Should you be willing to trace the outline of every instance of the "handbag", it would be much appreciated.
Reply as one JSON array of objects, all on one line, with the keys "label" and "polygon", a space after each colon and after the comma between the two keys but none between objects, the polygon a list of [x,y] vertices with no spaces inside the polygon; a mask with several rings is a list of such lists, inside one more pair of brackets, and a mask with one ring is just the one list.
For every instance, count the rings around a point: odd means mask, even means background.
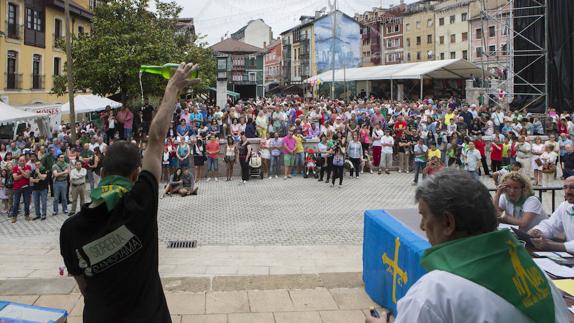
[{"label": "handbag", "polygon": [[538,158],[534,160],[537,166],[543,166],[543,163],[541,159],[539,158]]},{"label": "handbag", "polygon": [[556,172],[556,168],[554,164],[547,164],[543,166],[542,171],[543,173],[550,174],[554,174]]}]

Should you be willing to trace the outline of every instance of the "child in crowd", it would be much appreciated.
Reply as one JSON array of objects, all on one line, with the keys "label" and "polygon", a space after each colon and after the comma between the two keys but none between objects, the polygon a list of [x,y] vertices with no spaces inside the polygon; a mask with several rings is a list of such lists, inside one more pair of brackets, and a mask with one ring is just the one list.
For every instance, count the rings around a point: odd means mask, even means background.
[{"label": "child in crowd", "polygon": [[492,177],[496,186],[500,185],[499,184],[499,179],[503,177],[507,174],[511,172],[519,172],[523,165],[519,162],[515,162],[511,164],[504,166],[499,170],[495,172],[494,172]]},{"label": "child in crowd", "polygon": [[317,179],[317,174],[316,170],[317,162],[318,157],[316,156],[315,151],[313,148],[309,148],[306,155],[305,162],[305,173],[304,178],[308,178],[311,173],[315,179],[316,177]]}]

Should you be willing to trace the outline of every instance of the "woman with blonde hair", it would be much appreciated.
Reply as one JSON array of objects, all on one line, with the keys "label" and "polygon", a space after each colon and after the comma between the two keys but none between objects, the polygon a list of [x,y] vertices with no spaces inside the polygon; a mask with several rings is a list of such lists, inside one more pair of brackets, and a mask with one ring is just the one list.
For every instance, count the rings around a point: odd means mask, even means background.
[{"label": "woman with blonde hair", "polygon": [[511,172],[504,176],[493,198],[493,202],[499,218],[499,222],[514,225],[518,225],[520,230],[527,231],[543,220],[547,219],[547,215],[543,208],[540,200],[534,196],[531,185],[530,180],[519,173],[515,172]]}]

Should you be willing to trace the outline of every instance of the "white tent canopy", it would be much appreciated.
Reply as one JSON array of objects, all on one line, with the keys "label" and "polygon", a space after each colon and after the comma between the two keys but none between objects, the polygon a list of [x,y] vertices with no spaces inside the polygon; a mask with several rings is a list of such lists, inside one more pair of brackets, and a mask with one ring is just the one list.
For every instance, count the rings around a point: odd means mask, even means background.
[{"label": "white tent canopy", "polygon": [[[112,109],[121,108],[122,104],[104,97],[99,96],[90,94],[85,95],[76,95],[74,98],[75,113],[78,114],[82,113],[86,113],[104,110],[109,105]],[[61,105],[61,112],[64,114],[70,114],[70,107],[69,102]]]},{"label": "white tent canopy", "polygon": [[15,108],[0,101],[0,124],[4,124],[8,123],[24,121],[31,121],[37,119],[44,118],[47,114],[42,114],[31,112],[26,111]]},{"label": "white tent canopy", "polygon": [[[401,64],[341,69],[335,70],[335,82],[354,81],[381,80],[421,79],[425,78],[436,79],[469,79],[473,75],[481,75],[482,69],[474,64],[463,59],[451,59],[449,60],[442,60]],[[332,71],[329,70],[318,75],[305,80],[306,83],[313,83],[319,80],[323,83],[332,81]]]}]

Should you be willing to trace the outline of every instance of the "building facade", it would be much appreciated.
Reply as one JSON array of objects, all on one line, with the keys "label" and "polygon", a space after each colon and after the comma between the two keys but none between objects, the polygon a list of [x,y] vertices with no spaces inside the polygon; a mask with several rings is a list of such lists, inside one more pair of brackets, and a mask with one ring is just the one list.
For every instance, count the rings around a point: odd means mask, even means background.
[{"label": "building facade", "polygon": [[436,4],[434,8],[435,16],[435,39],[436,59],[442,60],[447,59],[463,59],[470,60],[470,34],[469,19],[471,15],[470,8],[470,3],[475,1],[469,0],[449,0]]},{"label": "building facade", "polygon": [[301,16],[299,25],[282,33],[282,52],[283,78],[284,84],[301,84],[303,80],[311,76],[311,67],[314,61],[311,55],[314,51],[313,25],[315,17],[307,16]]},{"label": "building facade", "polygon": [[392,7],[387,11],[382,20],[381,27],[382,32],[381,35],[383,65],[391,65],[405,63],[404,52],[403,21],[403,17],[407,6],[402,2],[400,5]]},{"label": "building facade", "polygon": [[231,38],[251,45],[256,47],[263,48],[267,47],[273,39],[273,34],[270,26],[265,23],[262,19],[256,19],[248,22],[246,26],[243,27],[234,33],[231,34]]},{"label": "building facade", "polygon": [[382,61],[381,59],[382,55],[381,38],[381,25],[387,9],[379,8],[373,8],[373,10],[364,12],[363,14],[356,14],[354,18],[357,22],[361,24],[361,66],[371,66],[380,65]]},{"label": "building facade", "polygon": [[277,39],[272,41],[270,45],[265,48],[264,63],[264,85],[266,90],[270,90],[270,87],[279,85],[282,81],[282,52],[281,39]]},{"label": "building facade", "polygon": [[240,98],[246,99],[264,96],[264,84],[263,65],[264,49],[247,44],[231,38],[228,38],[210,47],[216,57],[227,57],[227,89],[236,92],[240,93]]},{"label": "building facade", "polygon": [[[0,40],[0,73],[3,77],[3,83],[0,87],[0,99],[14,106],[37,104],[62,103],[66,99],[50,93],[54,83],[54,77],[63,74],[66,61],[65,50],[60,47],[65,34],[64,2],[56,0],[8,0],[0,2],[0,12],[4,13],[6,22],[0,25],[0,31],[4,36]],[[70,3],[71,30],[76,34],[91,32],[91,22],[93,15],[91,11],[96,4],[96,0],[77,0]]]},{"label": "building facade", "polygon": [[405,59],[406,62],[417,62],[435,60],[435,15],[433,9],[433,4],[437,1],[419,1],[419,2],[408,5],[405,15],[403,19]]}]

